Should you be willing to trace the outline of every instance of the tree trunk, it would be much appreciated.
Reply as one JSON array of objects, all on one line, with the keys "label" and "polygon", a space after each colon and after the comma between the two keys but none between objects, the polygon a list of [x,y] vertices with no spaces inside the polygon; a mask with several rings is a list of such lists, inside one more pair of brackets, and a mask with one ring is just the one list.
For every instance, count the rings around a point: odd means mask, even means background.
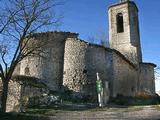
[{"label": "tree trunk", "polygon": [[7,99],[8,91],[8,87],[9,81],[8,80],[4,80],[3,82],[3,86],[1,98],[1,112],[6,112],[6,107]]}]

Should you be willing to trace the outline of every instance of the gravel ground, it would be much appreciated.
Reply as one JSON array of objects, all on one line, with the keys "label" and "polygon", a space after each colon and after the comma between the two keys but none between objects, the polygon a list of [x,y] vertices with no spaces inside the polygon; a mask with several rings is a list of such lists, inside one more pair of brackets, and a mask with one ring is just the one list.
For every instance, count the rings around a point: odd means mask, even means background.
[{"label": "gravel ground", "polygon": [[33,113],[29,114],[30,115],[24,114],[9,114],[11,113],[5,114],[0,114],[0,120],[160,120],[160,106],[145,106],[141,107],[135,106],[133,107],[126,107],[122,108],[116,107],[108,107],[100,109],[99,108],[84,110],[86,111],[64,111],[66,110],[59,111],[51,110],[46,117],[45,113],[37,115]]},{"label": "gravel ground", "polygon": [[156,107],[150,106],[146,106],[144,107],[140,110],[136,111],[129,111],[125,112],[119,111],[121,112],[116,111],[114,112],[102,111],[88,112],[90,111],[85,112],[81,111],[83,112],[70,112],[58,113],[54,115],[56,116],[51,116],[50,115],[49,120],[160,120],[160,111],[155,108]]}]

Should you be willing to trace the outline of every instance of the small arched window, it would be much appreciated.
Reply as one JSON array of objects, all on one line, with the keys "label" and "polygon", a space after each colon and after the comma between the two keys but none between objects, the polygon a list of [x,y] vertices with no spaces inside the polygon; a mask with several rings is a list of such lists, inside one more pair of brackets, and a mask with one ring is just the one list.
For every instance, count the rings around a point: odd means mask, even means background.
[{"label": "small arched window", "polygon": [[24,73],[25,71],[25,75],[30,75],[30,71],[28,67],[26,67]]},{"label": "small arched window", "polygon": [[121,33],[124,32],[124,28],[123,15],[122,13],[118,13],[116,17],[117,27],[117,33]]}]

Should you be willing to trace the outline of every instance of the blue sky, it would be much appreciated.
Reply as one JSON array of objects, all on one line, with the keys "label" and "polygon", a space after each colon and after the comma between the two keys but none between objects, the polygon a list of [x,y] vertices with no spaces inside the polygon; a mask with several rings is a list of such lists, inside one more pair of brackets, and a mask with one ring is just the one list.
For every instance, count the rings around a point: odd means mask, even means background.
[{"label": "blue sky", "polygon": [[[64,13],[63,24],[59,28],[59,30],[65,31],[76,32],[80,34],[80,38],[85,40],[90,36],[94,36],[99,31],[103,31],[107,33],[108,36],[108,14],[107,9],[108,11],[108,6],[114,3],[119,2],[119,0],[67,0],[65,4],[64,5],[60,7],[62,12]],[[137,5],[139,9],[139,19],[140,27],[141,43],[143,55],[143,61],[146,62],[152,62],[160,66],[160,6],[160,0],[134,0]],[[157,89],[160,90],[160,80],[156,80]]]}]

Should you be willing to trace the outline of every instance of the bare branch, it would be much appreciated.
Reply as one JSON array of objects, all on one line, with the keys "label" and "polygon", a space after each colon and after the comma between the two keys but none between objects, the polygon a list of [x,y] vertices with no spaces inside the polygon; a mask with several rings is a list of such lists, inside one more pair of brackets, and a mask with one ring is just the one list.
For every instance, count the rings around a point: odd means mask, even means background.
[{"label": "bare branch", "polygon": [[4,74],[3,68],[1,64],[0,63],[0,68],[1,76],[0,77],[2,78],[2,82],[3,81],[5,77]]},{"label": "bare branch", "polygon": [[[2,79],[5,88],[4,89],[2,96],[2,108],[4,112],[5,110],[6,102],[7,94],[6,94],[8,87],[8,83],[11,78],[15,68],[19,62],[28,56],[36,56],[43,57],[43,53],[46,53],[46,51],[42,51],[42,47],[46,45],[47,42],[40,42],[38,45],[36,40],[29,38],[29,37],[39,30],[44,30],[41,28],[46,28],[51,25],[55,25],[59,23],[60,19],[60,18],[56,17],[56,15],[54,12],[53,8],[54,8],[58,5],[62,4],[61,0],[9,0],[5,3],[7,4],[4,9],[0,11],[2,12],[3,10],[3,15],[0,15],[0,34],[2,39],[4,36],[8,38],[5,42],[7,41],[11,44],[10,45],[8,44],[10,51],[5,50],[5,49],[0,51],[1,59],[2,63],[0,63],[0,76]],[[11,58],[7,60],[7,55],[8,57],[10,54]],[[13,49],[11,46],[13,46],[14,45]]]}]

